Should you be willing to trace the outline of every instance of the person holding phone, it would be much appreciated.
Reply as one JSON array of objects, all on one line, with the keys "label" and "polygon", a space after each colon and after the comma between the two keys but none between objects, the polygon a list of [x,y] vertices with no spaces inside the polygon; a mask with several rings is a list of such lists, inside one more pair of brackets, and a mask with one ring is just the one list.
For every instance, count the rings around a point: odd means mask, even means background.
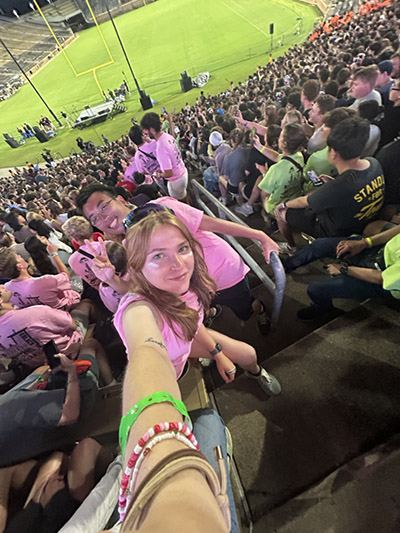
[{"label": "person holding phone", "polygon": [[[152,342],[152,331],[155,329],[163,335],[164,345],[175,368],[177,378],[181,377],[189,357],[215,359],[219,373],[225,382],[234,381],[237,364],[243,369],[248,377],[255,380],[265,393],[276,396],[282,389],[276,378],[258,365],[256,352],[252,346],[228,337],[218,332],[208,329],[202,324],[204,309],[208,309],[216,285],[209,275],[202,255],[200,246],[180,219],[167,211],[159,211],[148,215],[133,226],[127,233],[126,245],[131,286],[130,292],[121,299],[118,310],[114,318],[114,324],[127,348],[128,326],[134,332],[138,339]],[[142,316],[148,317],[149,328],[143,327]]]}]

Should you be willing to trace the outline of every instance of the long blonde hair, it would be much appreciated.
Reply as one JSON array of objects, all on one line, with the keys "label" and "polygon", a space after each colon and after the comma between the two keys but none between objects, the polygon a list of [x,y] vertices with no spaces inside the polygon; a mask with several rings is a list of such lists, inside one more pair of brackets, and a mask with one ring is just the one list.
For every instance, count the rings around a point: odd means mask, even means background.
[{"label": "long blonde hair", "polygon": [[[146,259],[151,237],[158,226],[169,225],[178,228],[188,242],[194,256],[194,270],[190,282],[189,290],[195,293],[204,309],[208,309],[212,298],[215,294],[216,286],[214,281],[209,275],[203,256],[203,248],[180,219],[168,212],[155,212],[150,214],[129,229],[126,235],[126,247],[128,258],[128,267],[132,284],[131,291],[143,296],[157,309],[168,325],[180,339],[189,340],[193,339],[197,330],[199,314],[196,310],[188,307],[179,297],[172,293],[157,288],[146,279],[142,272]],[[176,329],[177,324],[182,332]]]}]

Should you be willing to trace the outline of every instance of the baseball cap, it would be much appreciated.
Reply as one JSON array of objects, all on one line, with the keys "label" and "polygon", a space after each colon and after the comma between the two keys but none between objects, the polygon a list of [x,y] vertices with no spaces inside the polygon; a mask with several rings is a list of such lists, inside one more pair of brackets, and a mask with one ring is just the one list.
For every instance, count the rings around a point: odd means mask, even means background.
[{"label": "baseball cap", "polygon": [[392,61],[388,60],[386,60],[379,62],[378,65],[377,65],[381,73],[387,72],[389,75],[392,73],[393,69],[393,65]]},{"label": "baseball cap", "polygon": [[222,144],[223,140],[222,134],[217,131],[215,131],[211,133],[209,139],[209,143],[213,146],[219,146]]}]

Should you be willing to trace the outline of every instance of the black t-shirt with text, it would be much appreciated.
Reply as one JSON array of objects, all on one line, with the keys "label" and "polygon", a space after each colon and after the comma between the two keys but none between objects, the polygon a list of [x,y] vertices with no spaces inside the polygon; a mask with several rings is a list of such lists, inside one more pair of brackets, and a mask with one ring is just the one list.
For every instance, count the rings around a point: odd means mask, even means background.
[{"label": "black t-shirt with text", "polygon": [[308,203],[313,212],[317,215],[317,223],[322,227],[325,234],[331,236],[338,236],[349,235],[354,233],[361,234],[365,226],[374,219],[383,205],[385,194],[385,184],[381,165],[376,159],[368,157],[369,168],[362,171],[348,170],[339,175],[336,179],[325,184],[308,197]]}]

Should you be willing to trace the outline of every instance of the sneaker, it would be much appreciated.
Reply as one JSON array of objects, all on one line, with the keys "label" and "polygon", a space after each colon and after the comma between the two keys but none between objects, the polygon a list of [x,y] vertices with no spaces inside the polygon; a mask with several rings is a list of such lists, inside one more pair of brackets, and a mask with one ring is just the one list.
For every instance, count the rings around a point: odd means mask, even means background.
[{"label": "sneaker", "polygon": [[262,335],[267,335],[270,329],[271,324],[269,315],[267,314],[264,303],[263,305],[263,311],[260,313],[256,315],[256,325],[258,332]]},{"label": "sneaker", "polygon": [[273,375],[268,373],[264,368],[261,368],[261,372],[257,377],[246,370],[245,373],[249,378],[257,380],[260,386],[265,393],[271,396],[275,396],[281,394],[281,386],[277,379]]},{"label": "sneaker", "polygon": [[237,213],[242,215],[246,217],[254,213],[254,209],[253,208],[250,204],[246,203],[243,204],[243,205],[235,207],[234,210]]},{"label": "sneaker", "polygon": [[285,254],[290,256],[294,255],[297,251],[297,247],[295,246],[293,247],[288,245],[288,243],[284,242],[278,242],[279,250],[280,253]]},{"label": "sneaker", "polygon": [[202,367],[209,367],[211,364],[213,360],[210,358],[199,358],[198,360]]},{"label": "sneaker", "polygon": [[344,313],[343,311],[333,306],[326,308],[321,307],[316,304],[312,304],[305,308],[300,309],[297,313],[297,317],[302,320],[313,320],[328,314],[332,315],[332,319]]},{"label": "sneaker", "polygon": [[219,202],[221,202],[225,207],[227,204],[227,198],[223,198],[222,196],[218,198]]}]

